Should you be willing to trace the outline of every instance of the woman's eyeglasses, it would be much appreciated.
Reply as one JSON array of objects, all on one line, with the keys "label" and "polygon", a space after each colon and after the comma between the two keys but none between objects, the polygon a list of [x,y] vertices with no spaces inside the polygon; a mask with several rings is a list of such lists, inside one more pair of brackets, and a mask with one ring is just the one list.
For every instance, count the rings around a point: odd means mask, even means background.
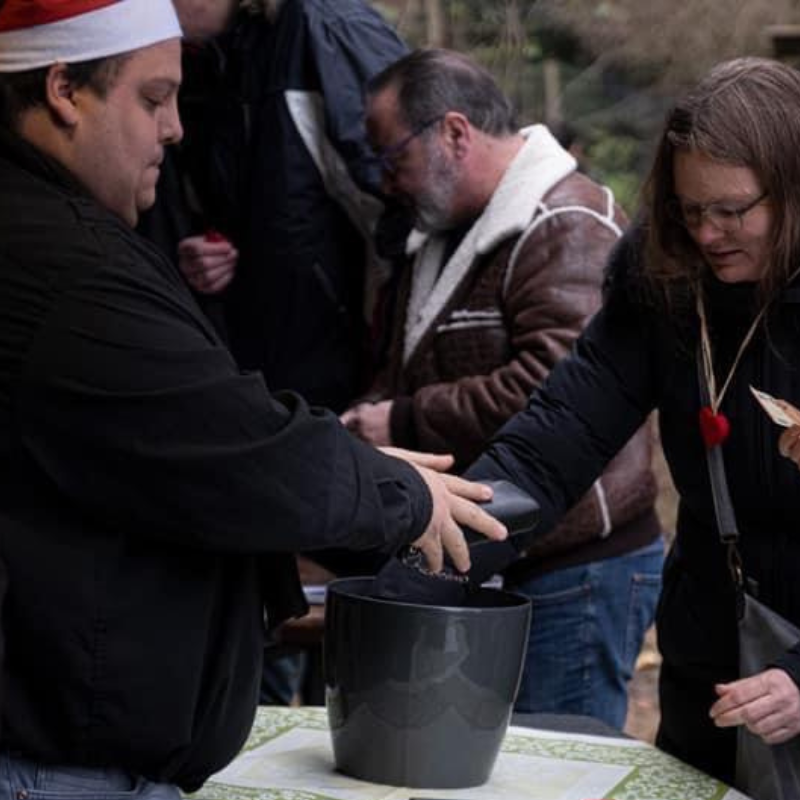
[{"label": "woman's eyeglasses", "polygon": [[394,174],[397,168],[397,161],[414,139],[421,135],[444,118],[443,114],[430,119],[418,126],[408,135],[397,143],[383,150],[374,152],[366,158],[368,161],[374,164],[384,172]]},{"label": "woman's eyeglasses", "polygon": [[722,202],[706,204],[683,203],[677,199],[671,200],[667,206],[668,213],[672,219],[690,230],[699,228],[705,218],[719,231],[730,233],[738,232],[742,227],[745,215],[766,199],[769,193],[765,191],[757,197],[742,205],[734,205]]}]

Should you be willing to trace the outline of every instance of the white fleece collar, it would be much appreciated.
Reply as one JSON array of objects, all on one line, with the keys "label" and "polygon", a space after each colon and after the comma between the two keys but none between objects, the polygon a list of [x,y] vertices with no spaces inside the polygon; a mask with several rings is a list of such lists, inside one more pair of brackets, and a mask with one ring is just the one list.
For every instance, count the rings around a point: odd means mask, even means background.
[{"label": "white fleece collar", "polygon": [[537,212],[543,197],[557,184],[576,169],[578,163],[558,143],[544,125],[534,125],[521,131],[526,142],[512,161],[481,216],[477,219],[440,273],[439,267],[447,236],[412,232],[407,243],[407,253],[416,255],[413,267],[412,287],[406,316],[403,360],[405,364],[428,329],[477,258],[490,252],[506,239],[521,234],[530,224]]}]

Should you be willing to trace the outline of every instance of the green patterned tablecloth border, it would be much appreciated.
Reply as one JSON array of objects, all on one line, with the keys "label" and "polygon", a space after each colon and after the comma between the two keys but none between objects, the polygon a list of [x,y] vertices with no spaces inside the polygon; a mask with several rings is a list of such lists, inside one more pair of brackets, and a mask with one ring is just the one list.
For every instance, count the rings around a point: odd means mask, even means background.
[{"label": "green patterned tablecloth border", "polygon": [[[543,737],[514,733],[513,728],[504,741],[501,752],[528,755],[558,760],[562,759],[607,764],[612,763],[633,768],[629,774],[605,796],[616,800],[723,800],[729,787],[653,747],[641,747],[621,745],[611,738],[606,744],[601,738],[577,739],[553,734]],[[297,727],[313,730],[327,730],[327,717],[324,709],[312,707],[294,709],[271,707],[260,707],[244,751],[250,751]],[[332,800],[328,797],[313,792],[290,789],[250,788],[216,783],[212,779],[198,793],[188,796],[193,800]]]}]

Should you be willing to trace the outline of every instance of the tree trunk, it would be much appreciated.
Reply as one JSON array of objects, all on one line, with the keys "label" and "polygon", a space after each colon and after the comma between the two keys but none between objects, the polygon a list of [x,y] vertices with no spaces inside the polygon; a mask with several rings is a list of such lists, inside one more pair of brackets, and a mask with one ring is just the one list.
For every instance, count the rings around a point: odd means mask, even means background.
[{"label": "tree trunk", "polygon": [[505,36],[507,44],[512,50],[520,50],[523,46],[525,42],[525,30],[520,12],[518,0],[507,0],[506,4],[505,23]]},{"label": "tree trunk", "polygon": [[559,62],[553,58],[547,58],[542,61],[544,92],[544,110],[545,122],[550,128],[557,127],[562,121],[563,117],[561,103],[561,82]]},{"label": "tree trunk", "polygon": [[445,15],[442,0],[425,0],[425,6],[427,22],[427,44],[431,47],[444,47],[446,43],[446,26]]}]

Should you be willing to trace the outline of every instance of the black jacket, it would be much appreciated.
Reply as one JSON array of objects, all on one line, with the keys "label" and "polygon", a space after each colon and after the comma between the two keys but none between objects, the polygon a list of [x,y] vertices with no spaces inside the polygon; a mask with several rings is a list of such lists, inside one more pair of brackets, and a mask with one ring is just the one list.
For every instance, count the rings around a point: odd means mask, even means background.
[{"label": "black jacket", "polygon": [[7,566],[10,585],[2,613],[7,646],[3,675],[2,746],[43,762],[118,767],[192,790],[234,756],[248,733],[257,702],[265,603],[272,624],[302,608],[290,552],[334,545],[389,550],[420,535],[430,513],[428,492],[413,469],[355,441],[331,413],[309,409],[296,396],[272,399],[257,373],[241,373],[190,295],[173,265],[116,217],[97,205],[60,166],[17,138],[0,133],[0,558]]},{"label": "black jacket", "polygon": [[[657,408],[665,456],[680,498],[676,541],[668,560],[657,618],[659,646],[665,659],[662,674],[662,722],[675,738],[689,739],[702,724],[706,752],[714,748],[712,737],[727,735],[711,727],[707,712],[714,698],[713,684],[736,677],[737,644],[733,592],[715,522],[705,451],[698,427],[699,397],[696,360],[698,324],[689,292],[667,309],[646,291],[638,272],[637,247],[629,235],[616,252],[607,302],[578,341],[575,353],[556,367],[525,409],[503,428],[485,455],[468,471],[471,477],[508,477],[530,491],[542,505],[544,527],[551,526],[582,493],[652,410]],[[777,443],[781,431],[757,406],[748,387],[752,385],[800,406],[800,281],[796,280],[772,305],[766,320],[745,352],[721,407],[732,427],[722,453],[740,532],[745,575],[758,583],[760,598],[798,625],[800,621],[800,473],[794,463],[780,456]],[[710,276],[706,288],[717,381],[721,385],[756,311],[754,288],[749,284],[723,284]],[[800,686],[800,642],[780,657],[779,663]],[[665,696],[664,681],[676,690]]]},{"label": "black jacket", "polygon": [[[378,13],[360,0],[285,0],[275,22],[241,11],[232,29],[205,49],[186,48],[181,106],[186,136],[177,157],[194,184],[206,226],[218,228],[237,244],[241,252],[235,279],[223,296],[225,322],[233,352],[241,366],[262,370],[271,389],[296,389],[311,402],[342,410],[364,385],[370,355],[366,353],[365,282],[373,279],[367,245],[381,207],[375,196],[378,177],[366,158],[363,88],[369,78],[406,53],[406,47]],[[162,193],[154,219],[175,213],[180,198]],[[174,252],[175,244],[156,237],[167,252]]]}]

